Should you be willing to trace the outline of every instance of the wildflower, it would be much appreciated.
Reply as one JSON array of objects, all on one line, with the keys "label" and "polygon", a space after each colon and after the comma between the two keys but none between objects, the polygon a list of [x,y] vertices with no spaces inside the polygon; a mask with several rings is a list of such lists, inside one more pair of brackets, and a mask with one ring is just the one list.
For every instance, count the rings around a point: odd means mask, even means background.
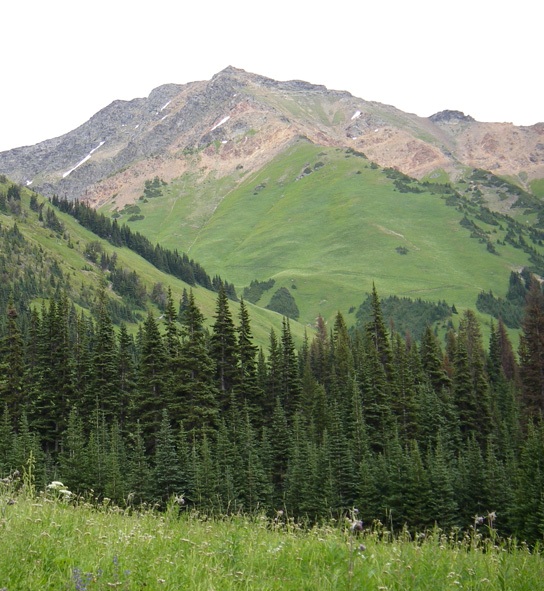
[{"label": "wildflower", "polygon": [[181,506],[185,505],[186,502],[183,496],[184,495],[176,495],[173,497],[173,501],[177,504]]},{"label": "wildflower", "polygon": [[66,488],[64,484],[62,482],[58,481],[52,481],[47,487],[48,489],[55,490],[59,490],[64,489]]},{"label": "wildflower", "polygon": [[364,552],[366,550],[366,546],[364,544],[360,544],[358,548],[358,549],[360,552]]},{"label": "wildflower", "polygon": [[363,531],[363,521],[361,520],[356,520],[358,521],[354,521],[351,526],[351,532],[354,533],[359,533]]},{"label": "wildflower", "polygon": [[478,515],[474,516],[474,522],[475,526],[482,525],[484,522],[484,517],[482,516],[476,516]]}]

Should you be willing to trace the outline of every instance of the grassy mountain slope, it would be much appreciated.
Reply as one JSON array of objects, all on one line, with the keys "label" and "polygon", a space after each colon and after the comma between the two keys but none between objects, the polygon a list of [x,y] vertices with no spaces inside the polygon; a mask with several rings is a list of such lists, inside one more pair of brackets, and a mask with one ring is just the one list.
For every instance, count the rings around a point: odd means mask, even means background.
[{"label": "grassy mountain slope", "polygon": [[[381,296],[392,294],[435,301],[444,300],[459,307],[474,307],[479,291],[505,292],[510,271],[530,264],[527,253],[503,241],[508,227],[492,220],[476,222],[483,235],[478,239],[470,239],[475,230],[459,224],[464,217],[473,218],[479,207],[475,199],[467,200],[473,211],[465,210],[462,202],[448,206],[445,198],[414,182],[408,193],[395,186],[395,173],[381,169],[353,150],[318,146],[300,139],[258,172],[244,179],[224,178],[218,184],[210,177],[195,184],[188,174],[163,187],[160,196],[137,201],[143,219],[130,223],[132,227],[165,246],[186,251],[211,273],[219,273],[235,284],[239,291],[253,280],[275,279],[274,288],[266,292],[258,303],[264,307],[278,287],[289,288],[300,310],[302,323],[312,323],[318,313],[330,320],[338,310],[345,314],[362,301],[374,281]],[[488,252],[488,243],[497,253]],[[120,221],[127,221],[127,215],[121,215]]]},{"label": "grassy mountain slope", "polygon": [[[40,221],[38,212],[29,208],[32,191],[21,188],[20,212],[15,213],[9,209],[5,212],[0,211],[0,224],[3,229],[12,228],[15,223],[29,247],[36,246],[40,256],[19,254],[20,264],[24,266],[26,274],[40,274],[44,268],[40,261],[44,259],[55,262],[60,270],[59,274],[69,283],[70,296],[83,310],[96,296],[97,288],[104,280],[105,275],[97,264],[90,262],[85,253],[87,246],[92,243],[98,243],[106,254],[111,256],[114,252],[117,256],[117,267],[137,272],[149,295],[156,283],[162,283],[165,288],[171,287],[174,300],[177,306],[184,289],[192,289],[198,304],[208,323],[213,323],[217,298],[217,294],[197,286],[192,287],[170,275],[163,273],[129,249],[115,247],[83,227],[72,217],[55,209],[55,214],[63,227],[63,232],[56,232],[46,226]],[[267,345],[271,326],[280,334],[282,318],[277,314],[249,304],[253,335],[258,344]],[[291,327],[294,336],[300,343],[304,334],[304,327],[293,321]],[[137,325],[137,317],[145,318],[146,309],[133,308],[136,315],[136,323],[128,324],[134,330]],[[107,290],[108,295],[113,301],[121,302],[122,298],[113,292],[110,285]],[[37,202],[43,204],[42,214],[49,208],[53,209],[45,199],[39,196]],[[231,306],[234,321],[237,323],[238,305],[232,301]],[[146,307],[156,310],[157,316],[161,313],[148,298]],[[5,192],[10,183],[0,182],[0,192]],[[59,280],[58,285],[64,288],[65,282]]]}]

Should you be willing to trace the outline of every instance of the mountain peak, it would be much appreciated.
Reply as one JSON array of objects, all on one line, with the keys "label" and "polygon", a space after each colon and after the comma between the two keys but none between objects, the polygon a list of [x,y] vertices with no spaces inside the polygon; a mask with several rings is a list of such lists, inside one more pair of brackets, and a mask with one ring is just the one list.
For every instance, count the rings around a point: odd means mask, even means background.
[{"label": "mountain peak", "polygon": [[462,166],[486,168],[497,174],[516,176],[522,173],[528,181],[544,175],[544,156],[540,127],[524,128],[523,134],[514,126],[475,122],[472,117],[456,110],[443,110],[426,119],[411,115],[389,106],[355,97],[347,92],[300,80],[278,81],[229,65],[208,80],[183,84],[165,84],[154,89],[147,98],[113,102],[68,134],[36,145],[0,153],[0,172],[20,183],[32,183],[32,187],[47,195],[59,194],[71,198],[85,197],[94,203],[101,203],[115,195],[126,202],[140,197],[144,180],[158,176],[168,182],[179,177],[198,161],[199,170],[225,176],[242,169],[245,174],[257,170],[297,138],[303,137],[313,144],[350,148],[364,154],[377,165],[394,168],[419,179],[439,168],[455,176]]},{"label": "mountain peak", "polygon": [[475,119],[469,115],[465,115],[463,112],[456,110],[443,110],[429,117],[429,119],[435,123],[441,123],[456,124],[460,122],[475,122]]}]

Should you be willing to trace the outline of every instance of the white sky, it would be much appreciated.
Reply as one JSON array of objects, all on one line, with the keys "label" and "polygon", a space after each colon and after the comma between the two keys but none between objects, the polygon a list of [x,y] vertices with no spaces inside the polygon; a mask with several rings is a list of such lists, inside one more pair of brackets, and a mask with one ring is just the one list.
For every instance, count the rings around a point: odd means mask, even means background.
[{"label": "white sky", "polygon": [[228,65],[279,80],[299,79],[352,93],[357,97],[393,105],[402,110],[427,117],[443,109],[458,109],[480,121],[505,121],[527,126],[544,120],[543,79],[542,10],[538,1],[459,0],[447,3],[434,0],[338,0],[334,2],[282,0],[260,3],[253,0],[189,0],[142,2],[122,0],[95,0],[81,4],[66,0],[24,0],[7,2],[2,10],[0,116],[0,151],[57,137],[75,128],[114,100],[146,96],[160,84],[207,80]]}]

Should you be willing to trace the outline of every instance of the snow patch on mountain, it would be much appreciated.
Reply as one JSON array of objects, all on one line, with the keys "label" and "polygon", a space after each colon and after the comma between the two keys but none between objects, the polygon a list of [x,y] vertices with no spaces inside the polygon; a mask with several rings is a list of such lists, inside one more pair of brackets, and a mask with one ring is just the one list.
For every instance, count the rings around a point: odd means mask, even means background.
[{"label": "snow patch on mountain", "polygon": [[214,130],[222,125],[230,119],[230,116],[227,116],[225,117],[211,128],[210,132]]},{"label": "snow patch on mountain", "polygon": [[66,178],[68,176],[83,164],[91,158],[93,153],[97,150],[103,145],[104,145],[105,141],[102,141],[98,146],[94,148],[79,162],[71,169],[63,174],[63,178]]}]

